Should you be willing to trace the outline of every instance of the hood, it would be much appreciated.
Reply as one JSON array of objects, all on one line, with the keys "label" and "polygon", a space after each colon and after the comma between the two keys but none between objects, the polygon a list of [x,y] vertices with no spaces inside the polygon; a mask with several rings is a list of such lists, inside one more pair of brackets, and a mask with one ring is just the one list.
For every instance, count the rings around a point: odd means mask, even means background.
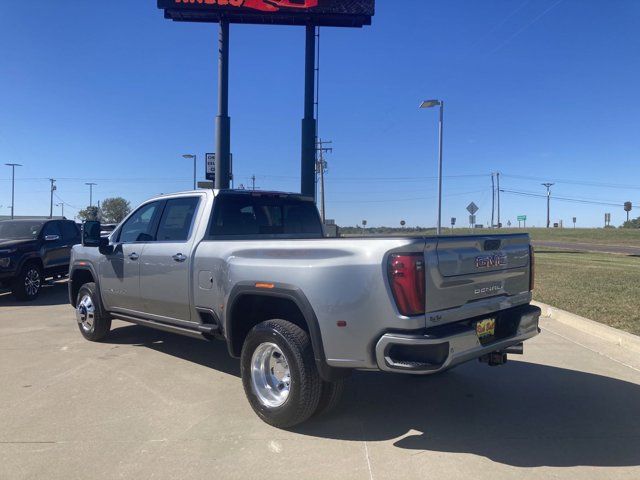
[{"label": "hood", "polygon": [[0,239],[0,249],[23,246],[30,244],[35,244],[37,240],[31,239]]}]

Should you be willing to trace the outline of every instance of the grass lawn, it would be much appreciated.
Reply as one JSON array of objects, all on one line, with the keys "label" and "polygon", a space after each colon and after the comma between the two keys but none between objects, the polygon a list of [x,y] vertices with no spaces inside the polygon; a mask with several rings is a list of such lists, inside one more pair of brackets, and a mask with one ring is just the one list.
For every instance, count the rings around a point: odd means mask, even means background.
[{"label": "grass lawn", "polygon": [[640,257],[599,253],[573,252],[539,247],[536,251],[536,288],[534,294],[534,299],[588,318],[640,336]]},{"label": "grass lawn", "polygon": [[[640,247],[640,229],[577,229],[569,228],[557,229],[533,228],[525,230],[513,229],[489,230],[485,229],[479,230],[459,229],[455,229],[454,232],[462,234],[477,233],[516,233],[520,232],[529,233],[533,241],[555,241],[579,243],[589,243],[610,245],[636,246]],[[444,233],[449,235],[449,230],[445,229]]]}]

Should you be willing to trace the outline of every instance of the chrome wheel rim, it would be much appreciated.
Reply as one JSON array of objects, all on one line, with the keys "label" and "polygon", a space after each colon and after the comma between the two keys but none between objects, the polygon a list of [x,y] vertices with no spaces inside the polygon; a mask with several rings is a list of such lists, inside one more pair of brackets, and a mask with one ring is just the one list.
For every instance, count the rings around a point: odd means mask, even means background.
[{"label": "chrome wheel rim", "polygon": [[262,343],[257,347],[252,356],[251,365],[251,382],[253,391],[262,405],[271,408],[276,408],[282,406],[287,400],[290,392],[291,380],[291,375],[289,365],[286,358],[279,347],[273,343]]},{"label": "chrome wheel rim", "polygon": [[95,307],[91,298],[89,294],[85,294],[79,301],[76,308],[76,316],[78,323],[83,329],[84,331],[89,332],[92,330],[94,324],[95,316]]},{"label": "chrome wheel rim", "polygon": [[36,268],[30,268],[27,272],[25,276],[24,284],[25,290],[28,296],[35,296],[38,292],[40,288],[41,284],[40,273]]}]

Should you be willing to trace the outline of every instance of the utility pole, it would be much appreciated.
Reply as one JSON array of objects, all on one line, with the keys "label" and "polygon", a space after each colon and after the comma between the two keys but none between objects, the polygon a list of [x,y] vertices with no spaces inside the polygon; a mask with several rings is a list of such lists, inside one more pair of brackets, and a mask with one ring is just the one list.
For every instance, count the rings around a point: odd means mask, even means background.
[{"label": "utility pole", "polygon": [[196,179],[197,177],[197,155],[193,154],[183,154],[182,157],[188,160],[192,159],[193,161],[193,190],[197,190],[197,183]]},{"label": "utility pole", "polygon": [[497,189],[497,217],[498,227],[501,228],[501,223],[500,202],[500,173],[496,171]]},{"label": "utility pole", "polygon": [[495,191],[494,174],[492,171],[491,175],[492,191],[492,202],[491,223],[491,228],[494,228],[495,224],[495,220],[494,216],[495,210],[495,196],[496,194]]},{"label": "utility pole", "polygon": [[50,183],[50,213],[49,218],[53,218],[53,199],[54,191],[58,189],[57,188],[55,184],[56,180],[52,178],[49,179]]},{"label": "utility pole", "polygon": [[547,228],[550,228],[550,205],[551,187],[555,184],[553,183],[544,183],[540,185],[547,187]]},{"label": "utility pole", "polygon": [[325,190],[324,175],[327,169],[327,163],[324,159],[324,152],[330,153],[334,150],[330,147],[323,146],[332,144],[332,141],[323,141],[318,138],[316,150],[317,149],[316,171],[320,176],[320,191],[321,189],[320,198],[320,212],[322,221],[324,225],[326,219],[325,198]]},{"label": "utility pole", "polygon": [[7,163],[4,165],[12,167],[12,193],[11,198],[12,196],[11,207],[11,219],[14,219],[15,196],[15,167],[18,166],[18,167],[22,166],[21,164],[13,163]]},{"label": "utility pole", "polygon": [[255,174],[251,176],[252,184],[252,190],[254,191],[256,190],[255,183],[256,178]]},{"label": "utility pole", "polygon": [[88,206],[93,206],[92,201],[92,196],[93,186],[96,186],[97,184],[98,183],[88,182],[84,184],[87,185],[90,187],[90,205]]}]

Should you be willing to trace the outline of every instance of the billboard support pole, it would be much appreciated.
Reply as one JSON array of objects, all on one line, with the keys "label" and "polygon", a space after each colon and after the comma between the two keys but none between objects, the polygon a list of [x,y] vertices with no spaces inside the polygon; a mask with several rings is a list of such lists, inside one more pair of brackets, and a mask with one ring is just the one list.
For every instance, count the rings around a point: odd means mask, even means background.
[{"label": "billboard support pole", "polygon": [[230,176],[230,121],[228,105],[229,95],[229,21],[222,19],[219,25],[219,62],[218,95],[218,115],[216,118],[216,172],[214,189],[228,189]]},{"label": "billboard support pole", "polygon": [[301,194],[315,199],[315,188],[316,140],[316,120],[314,116],[315,88],[315,26],[309,23],[306,27],[305,65],[304,117],[302,121],[301,164]]}]

